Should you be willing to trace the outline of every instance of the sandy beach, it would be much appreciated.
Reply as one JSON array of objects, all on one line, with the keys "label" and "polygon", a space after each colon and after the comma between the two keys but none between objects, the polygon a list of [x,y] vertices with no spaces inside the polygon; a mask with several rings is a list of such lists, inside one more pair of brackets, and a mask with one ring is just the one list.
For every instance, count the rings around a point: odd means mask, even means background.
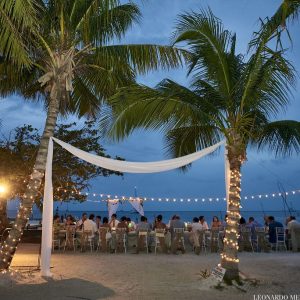
[{"label": "sandy beach", "polygon": [[[80,253],[67,252],[52,254],[52,265],[53,279],[40,278],[38,271],[29,271],[21,267],[19,273],[12,276],[1,275],[0,286],[0,299],[29,299],[41,299],[45,300],[52,299],[60,300],[75,299],[191,299],[201,298],[206,299],[254,299],[254,295],[262,294],[283,295],[300,295],[300,253],[273,252],[269,253],[240,253],[240,270],[249,278],[256,279],[255,284],[247,281],[241,288],[233,287],[227,287],[221,290],[209,286],[217,284],[209,279],[202,279],[201,272],[211,269],[219,263],[219,255],[209,253],[198,256],[192,253],[176,255],[150,254],[124,254]],[[14,265],[33,265],[38,255],[30,254],[18,254],[14,261]]]}]

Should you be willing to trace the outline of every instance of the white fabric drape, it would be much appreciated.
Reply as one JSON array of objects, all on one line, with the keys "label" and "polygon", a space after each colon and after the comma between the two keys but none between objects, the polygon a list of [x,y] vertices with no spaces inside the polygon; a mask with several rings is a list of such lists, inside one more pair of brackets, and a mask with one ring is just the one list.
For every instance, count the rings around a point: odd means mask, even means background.
[{"label": "white fabric drape", "polygon": [[108,200],[107,205],[108,205],[109,221],[111,218],[111,216],[117,212],[119,205],[119,200]]},{"label": "white fabric drape", "polygon": [[140,199],[133,199],[128,201],[130,202],[130,203],[137,212],[142,216],[144,216],[144,210],[142,204],[141,206],[141,202]]},{"label": "white fabric drape", "polygon": [[199,151],[192,154],[173,159],[166,160],[153,162],[135,162],[121,161],[98,156],[81,150],[70,145],[55,138],[53,140],[74,155],[90,163],[109,170],[122,172],[133,173],[153,173],[167,171],[182,167],[211,153],[224,143],[224,140],[212,146]]},{"label": "white fabric drape", "polygon": [[53,197],[52,174],[52,169],[53,147],[53,142],[50,137],[48,148],[47,161],[45,173],[45,177],[44,194],[43,203],[42,226],[42,236],[41,259],[41,275],[49,277],[51,276],[50,268],[51,262],[52,238],[53,214]]},{"label": "white fabric drape", "polygon": [[[74,155],[90,163],[109,170],[131,173],[151,173],[167,171],[182,167],[211,153],[224,143],[224,140],[212,146],[192,154],[177,158],[168,160],[153,162],[134,162],[120,161],[97,156],[78,149],[64,142],[52,137],[49,141],[48,151],[45,175],[45,186],[44,190],[43,213],[42,226],[43,224],[41,257],[41,274],[44,276],[51,276],[50,267],[52,240],[53,205],[52,169],[53,145],[53,140]],[[111,205],[111,215],[116,208],[119,205]]]}]

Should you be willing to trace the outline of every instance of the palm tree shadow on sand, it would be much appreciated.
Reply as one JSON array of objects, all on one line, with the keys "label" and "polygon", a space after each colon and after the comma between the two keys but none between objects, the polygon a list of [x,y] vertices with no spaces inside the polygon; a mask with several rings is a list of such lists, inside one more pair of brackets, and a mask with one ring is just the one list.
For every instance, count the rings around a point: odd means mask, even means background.
[{"label": "palm tree shadow on sand", "polygon": [[54,300],[52,299],[61,300],[79,299],[88,300],[95,300],[108,298],[116,294],[112,289],[111,289],[104,286],[98,283],[88,281],[77,278],[73,278],[60,280],[55,280],[47,278],[47,282],[39,284],[13,284],[5,287],[0,285],[0,291],[1,299],[8,299],[13,300],[17,299],[30,300],[40,299],[47,300]]}]

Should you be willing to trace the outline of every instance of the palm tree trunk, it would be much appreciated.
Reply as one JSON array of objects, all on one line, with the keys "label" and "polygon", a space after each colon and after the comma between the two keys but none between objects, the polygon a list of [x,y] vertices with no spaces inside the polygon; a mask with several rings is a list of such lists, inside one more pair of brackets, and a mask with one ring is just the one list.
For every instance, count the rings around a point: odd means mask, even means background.
[{"label": "palm tree trunk", "polygon": [[221,266],[226,269],[224,280],[230,281],[239,279],[239,261],[237,256],[238,252],[238,227],[240,216],[240,210],[241,174],[240,174],[243,157],[240,153],[240,147],[236,146],[228,146],[228,157],[230,169],[229,192],[229,199],[227,215],[228,216],[227,221],[224,240],[224,247],[223,251],[221,255]]},{"label": "palm tree trunk", "polygon": [[39,190],[43,179],[46,164],[48,149],[49,138],[53,136],[54,131],[58,115],[59,105],[59,95],[57,92],[55,97],[50,99],[45,127],[33,171],[30,178],[26,191],[21,202],[17,216],[9,235],[3,245],[0,254],[0,270],[8,269],[15,252],[23,234],[24,228],[32,212],[32,207],[35,199],[41,197]]},{"label": "palm tree trunk", "polygon": [[5,198],[0,197],[0,233],[6,228],[8,227],[9,222],[7,216],[7,202]]}]

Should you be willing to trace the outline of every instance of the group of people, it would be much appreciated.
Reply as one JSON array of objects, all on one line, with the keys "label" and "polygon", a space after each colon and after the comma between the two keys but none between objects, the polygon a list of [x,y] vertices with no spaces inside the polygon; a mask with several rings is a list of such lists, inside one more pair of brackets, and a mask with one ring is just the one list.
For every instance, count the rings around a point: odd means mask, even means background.
[{"label": "group of people", "polygon": [[[251,230],[251,238],[254,242],[256,239],[256,232],[255,228],[260,227],[264,227],[268,236],[268,240],[270,244],[275,244],[277,240],[276,232],[276,228],[284,228],[284,225],[280,222],[276,220],[274,216],[265,216],[264,219],[264,223],[263,225],[259,223],[252,217],[250,217],[248,222],[243,218],[241,218],[239,222],[239,227],[241,231],[244,227],[252,229]],[[285,226],[286,225],[285,231],[286,239],[287,240],[289,240],[292,227],[296,225],[300,225],[296,220],[295,216],[289,216],[286,220]]]},{"label": "group of people", "polygon": [[[192,235],[199,231],[217,230],[222,231],[225,235],[224,228],[226,228],[227,215],[225,215],[225,220],[221,222],[217,216],[213,216],[210,226],[208,224],[204,216],[194,217],[191,224],[187,225],[181,219],[179,215],[174,215],[167,224],[163,222],[163,216],[158,214],[153,224],[149,223],[147,217],[141,216],[140,220],[137,224],[128,217],[124,216],[118,220],[116,213],[111,216],[110,220],[106,217],[97,216],[90,214],[88,218],[87,213],[83,213],[80,219],[77,221],[70,215],[67,216],[62,224],[59,215],[54,216],[54,222],[53,227],[54,233],[69,226],[73,226],[78,230],[90,231],[93,238],[98,233],[100,228],[108,228],[107,231],[112,232],[119,228],[123,228],[127,233],[134,232],[145,231],[149,232],[151,231],[160,230],[165,233],[170,232],[171,236],[171,241],[175,239],[174,228],[177,228],[190,231]],[[256,221],[253,217],[249,217],[248,222],[242,217],[239,221],[239,233],[245,228],[250,228],[252,241],[256,241],[256,227],[265,227],[269,241],[272,244],[276,243],[276,227],[283,227],[283,224],[275,220],[274,216],[265,217],[265,224],[263,225]],[[289,216],[286,221],[286,236],[288,237],[293,224],[299,224],[294,216]],[[163,238],[159,240],[164,251],[168,251]]]}]

